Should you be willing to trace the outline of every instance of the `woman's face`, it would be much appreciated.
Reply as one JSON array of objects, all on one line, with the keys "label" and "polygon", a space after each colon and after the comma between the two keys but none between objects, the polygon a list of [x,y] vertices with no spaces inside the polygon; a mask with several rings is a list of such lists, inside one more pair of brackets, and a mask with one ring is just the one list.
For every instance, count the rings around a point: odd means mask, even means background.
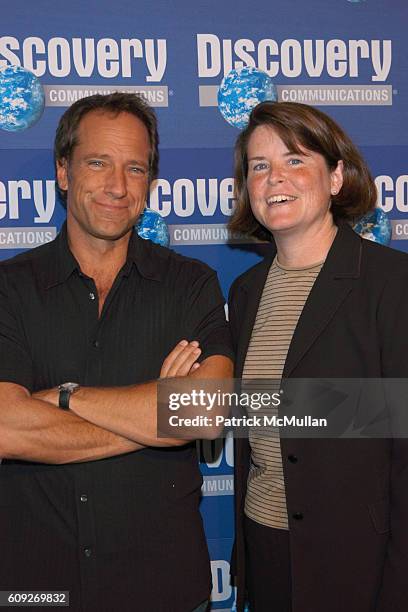
[{"label": "woman's face", "polygon": [[272,233],[282,235],[296,234],[316,230],[322,227],[332,226],[333,221],[330,209],[330,199],[332,194],[340,191],[343,179],[342,171],[343,167],[342,161],[339,161],[336,169],[330,171],[323,156],[309,150],[303,149],[301,154],[290,152],[274,129],[268,126],[258,126],[249,139],[247,151],[248,165],[247,185],[252,211],[257,220]]}]

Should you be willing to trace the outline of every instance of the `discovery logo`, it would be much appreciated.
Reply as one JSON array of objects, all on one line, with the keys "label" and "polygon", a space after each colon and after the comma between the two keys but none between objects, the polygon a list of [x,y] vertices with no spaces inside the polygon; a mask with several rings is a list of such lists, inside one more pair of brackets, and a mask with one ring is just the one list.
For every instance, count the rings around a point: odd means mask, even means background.
[{"label": "discovery logo", "polygon": [[[234,180],[230,176],[222,179],[214,178],[197,178],[193,180],[186,178],[178,178],[172,183],[165,179],[157,179],[149,198],[148,206],[165,218],[171,215],[181,219],[192,218],[193,223],[169,224],[170,246],[185,245],[211,245],[229,243],[244,243],[253,242],[253,240],[237,232],[231,232],[227,226],[227,221],[233,212],[234,204]],[[224,223],[215,223],[207,222],[215,215],[221,215],[227,218]]]},{"label": "discovery logo", "polygon": [[[231,232],[227,227],[228,221],[234,209],[234,181],[232,177],[216,178],[192,178],[182,177],[172,181],[162,178],[157,180],[147,203],[148,207],[160,213],[167,220],[170,236],[170,246],[183,245],[210,245],[230,243],[243,244],[254,240],[238,233]],[[0,249],[31,248],[55,238],[56,228],[48,225],[53,222],[56,205],[55,180],[51,179],[35,179],[0,180],[0,223],[3,234],[0,238]],[[393,228],[393,239],[408,239],[408,221],[403,221],[400,217],[408,215],[408,175],[381,174],[374,178],[378,193],[377,206],[389,214]],[[201,448],[202,460],[209,464],[217,460],[209,457],[210,446]],[[226,456],[228,460],[230,447],[226,441]]]},{"label": "discovery logo", "polygon": [[[168,223],[170,238],[170,246],[186,246],[251,243],[255,240],[237,232],[231,232],[228,227],[228,221],[234,210],[234,181],[233,177],[215,178],[193,178],[182,177],[171,181],[161,178],[156,181],[148,201],[148,206],[166,219],[170,219]],[[387,212],[408,213],[408,175],[402,175],[394,178],[389,175],[379,175],[375,179],[378,194],[377,205]],[[404,232],[399,228],[401,239],[408,239],[408,221]],[[222,222],[215,222],[221,217]],[[394,231],[394,239],[398,235]]]},{"label": "discovery logo", "polygon": [[[200,106],[217,106],[217,98],[218,86],[221,79],[233,69],[238,70],[246,66],[256,67],[276,79],[279,100],[318,105],[392,105],[392,85],[386,84],[392,65],[392,41],[387,39],[352,39],[348,40],[336,39],[325,40],[321,39],[285,39],[280,41],[270,38],[265,38],[258,41],[246,38],[236,40],[228,39],[220,39],[216,34],[197,34],[197,55],[198,75],[199,79],[217,79],[218,85],[199,85]],[[327,83],[291,85],[290,80],[301,78],[306,81],[314,79],[327,79]],[[282,86],[278,84],[281,78],[290,82]],[[342,78],[341,85],[335,82]]]},{"label": "discovery logo", "polygon": [[384,212],[388,213],[392,217],[395,212],[399,214],[399,218],[391,218],[392,232],[392,240],[408,240],[408,221],[403,218],[408,212],[408,175],[403,174],[395,177],[388,175],[378,175],[375,179],[378,195],[378,204]]},{"label": "discovery logo", "polygon": [[[18,180],[0,181],[0,249],[30,249],[55,239],[56,234],[56,227],[46,226],[40,227],[35,224],[48,224],[51,220],[55,207],[55,180]],[[16,221],[21,221],[25,226],[15,225]],[[9,227],[3,226],[6,221],[11,222]]]},{"label": "discovery logo", "polygon": [[[53,37],[47,40],[40,37],[32,36],[21,40],[9,35],[0,37],[0,69],[8,65],[22,66],[32,72],[38,77],[50,77],[58,81],[51,85],[44,85],[46,106],[69,106],[78,99],[97,93],[106,94],[115,91],[125,91],[142,94],[152,106],[168,106],[168,87],[162,84],[167,65],[167,41],[163,39],[145,38],[75,38]],[[138,86],[119,83],[106,84],[106,80],[112,80],[116,78],[139,82]],[[99,78],[103,81],[99,84],[82,84],[82,79]],[[71,85],[58,83],[59,79],[68,79]],[[76,79],[78,84],[72,84]]]},{"label": "discovery logo", "polygon": [[225,439],[219,439],[212,441],[205,440],[197,441],[197,451],[203,475],[203,482],[201,490],[204,497],[211,496],[234,495],[234,488],[233,475],[231,471],[234,464],[234,445],[232,432],[228,432]]}]

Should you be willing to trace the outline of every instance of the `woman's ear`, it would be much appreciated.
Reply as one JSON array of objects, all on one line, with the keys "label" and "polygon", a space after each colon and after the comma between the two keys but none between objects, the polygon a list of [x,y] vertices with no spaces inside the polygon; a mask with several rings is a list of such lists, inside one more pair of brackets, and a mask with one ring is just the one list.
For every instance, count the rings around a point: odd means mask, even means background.
[{"label": "woman's ear", "polygon": [[344,169],[343,161],[339,160],[335,169],[331,171],[331,195],[337,195],[340,191],[343,184],[343,167]]}]

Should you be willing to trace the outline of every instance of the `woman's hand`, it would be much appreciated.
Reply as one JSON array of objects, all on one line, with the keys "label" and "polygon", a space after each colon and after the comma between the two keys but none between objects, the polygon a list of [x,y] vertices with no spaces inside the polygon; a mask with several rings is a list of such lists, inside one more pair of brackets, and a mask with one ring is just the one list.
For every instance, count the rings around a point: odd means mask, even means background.
[{"label": "woman's hand", "polygon": [[197,341],[188,342],[187,340],[181,340],[164,360],[160,374],[160,378],[186,376],[198,369],[200,365],[197,361],[201,353],[201,350]]}]

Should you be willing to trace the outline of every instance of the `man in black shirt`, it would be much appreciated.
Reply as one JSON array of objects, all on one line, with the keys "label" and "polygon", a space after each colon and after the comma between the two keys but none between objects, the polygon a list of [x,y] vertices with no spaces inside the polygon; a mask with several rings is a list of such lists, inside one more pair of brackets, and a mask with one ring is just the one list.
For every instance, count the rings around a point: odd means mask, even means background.
[{"label": "man in black shirt", "polygon": [[55,146],[58,186],[67,203],[67,222],[55,241],[0,264],[0,457],[5,458],[0,468],[0,590],[70,591],[70,610],[89,612],[148,610],[159,612],[190,612],[208,598],[210,589],[209,560],[198,507],[201,481],[194,447],[179,440],[158,439],[156,431],[156,378],[172,376],[199,376],[203,378],[221,378],[231,376],[231,347],[223,309],[223,300],[215,273],[202,263],[184,258],[138,237],[132,229],[142,211],[150,184],[157,174],[158,162],[156,121],[153,111],[140,99],[127,93],[87,97],[70,107],[59,123]]}]

